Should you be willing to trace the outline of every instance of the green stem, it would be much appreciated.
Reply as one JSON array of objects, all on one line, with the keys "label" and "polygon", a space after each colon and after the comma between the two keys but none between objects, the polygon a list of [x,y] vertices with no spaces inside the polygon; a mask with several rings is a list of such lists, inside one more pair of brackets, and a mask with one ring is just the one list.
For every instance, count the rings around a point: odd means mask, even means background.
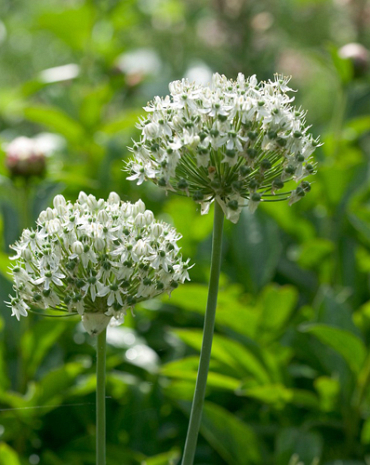
[{"label": "green stem", "polygon": [[96,372],[97,376],[96,399],[96,465],[106,465],[106,423],[105,400],[105,381],[106,359],[106,328],[97,337],[97,347],[96,349],[97,353]]},{"label": "green stem", "polygon": [[215,201],[214,222],[212,246],[211,267],[208,297],[203,330],[203,338],[196,384],[194,396],[191,411],[189,424],[183,456],[182,465],[193,465],[197,441],[201,420],[211,353],[216,311],[219,279],[221,263],[222,241],[223,225],[224,215],[219,203]]}]

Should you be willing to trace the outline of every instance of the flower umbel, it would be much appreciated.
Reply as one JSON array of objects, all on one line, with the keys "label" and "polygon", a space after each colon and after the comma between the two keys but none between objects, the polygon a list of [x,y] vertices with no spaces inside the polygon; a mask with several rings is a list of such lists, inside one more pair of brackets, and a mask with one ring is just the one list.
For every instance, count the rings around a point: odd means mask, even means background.
[{"label": "flower umbel", "polygon": [[168,224],[156,221],[152,212],[145,209],[144,203],[140,200],[134,204],[122,202],[116,193],[111,193],[107,201],[81,192],[75,205],[67,201],[60,194],[54,198],[54,207],[40,213],[35,230],[24,230],[20,240],[12,247],[16,252],[16,263],[12,270],[16,296],[10,298],[9,306],[16,317],[25,316],[31,308],[80,314],[86,330],[93,335],[105,329],[112,317],[121,322],[128,309],[132,309],[136,303],[152,298],[164,292],[169,293],[188,278],[189,261],[183,262],[177,242],[182,237]]},{"label": "flower umbel", "polygon": [[[166,190],[189,196],[201,204],[202,213],[207,213],[211,202],[215,200],[219,203],[228,219],[237,223],[242,207],[248,205],[252,213],[262,201],[289,200],[290,205],[302,198],[310,189],[310,183],[302,180],[316,170],[310,158],[319,143],[307,131],[304,111],[296,109],[290,105],[294,99],[286,93],[292,90],[288,87],[289,79],[278,76],[272,81],[258,83],[255,75],[247,79],[240,72],[236,81],[228,80],[224,75],[214,74],[211,86],[200,86],[185,80],[172,82],[169,86],[171,95],[164,98],[157,97],[145,107],[148,116],[137,125],[142,131],[141,140],[130,149],[134,155],[127,165],[130,180],[136,180],[138,185],[148,178]],[[284,187],[290,180],[299,184],[296,188]]]}]

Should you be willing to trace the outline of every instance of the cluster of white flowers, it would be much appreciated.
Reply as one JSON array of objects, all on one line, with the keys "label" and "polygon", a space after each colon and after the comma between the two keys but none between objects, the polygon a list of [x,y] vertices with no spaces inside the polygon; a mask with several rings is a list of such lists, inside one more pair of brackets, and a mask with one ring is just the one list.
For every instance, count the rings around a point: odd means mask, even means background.
[{"label": "cluster of white flowers", "polygon": [[11,268],[16,296],[10,298],[9,306],[16,317],[25,316],[32,307],[44,310],[48,309],[80,314],[86,330],[91,333],[99,333],[113,317],[121,322],[128,309],[132,309],[135,303],[152,298],[164,292],[169,293],[188,278],[189,260],[183,262],[177,243],[181,237],[173,227],[165,223],[156,221],[152,212],[145,209],[145,204],[140,200],[134,204],[122,202],[116,193],[111,193],[107,201],[81,192],[75,205],[66,201],[62,195],[55,196],[53,203],[54,207],[40,213],[35,230],[24,230],[20,240],[12,247],[16,252],[16,264]]},{"label": "cluster of white flowers", "polygon": [[[148,178],[164,189],[191,196],[202,205],[202,213],[208,213],[210,203],[214,200],[219,202],[229,220],[237,222],[242,206],[248,205],[252,213],[261,201],[289,200],[291,204],[303,197],[310,189],[310,183],[301,180],[316,171],[310,156],[319,144],[307,131],[304,111],[296,109],[290,105],[294,99],[286,94],[291,90],[288,86],[288,79],[278,76],[272,81],[258,83],[255,75],[247,79],[240,72],[236,81],[228,80],[224,75],[214,74],[211,87],[190,83],[186,80],[172,82],[169,86],[171,95],[164,98],[157,97],[145,107],[147,118],[141,120],[138,126],[142,131],[141,140],[130,149],[135,154],[126,167],[130,174],[128,180],[135,180],[139,185]],[[281,191],[286,183],[292,180],[299,184],[294,190]]]}]

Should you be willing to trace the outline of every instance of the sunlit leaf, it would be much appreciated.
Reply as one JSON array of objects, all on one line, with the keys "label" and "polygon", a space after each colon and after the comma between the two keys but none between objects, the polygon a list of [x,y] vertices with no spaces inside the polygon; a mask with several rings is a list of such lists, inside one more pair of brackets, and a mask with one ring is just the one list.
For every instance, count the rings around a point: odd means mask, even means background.
[{"label": "sunlit leaf", "polygon": [[323,324],[311,324],[302,326],[301,325],[301,330],[309,333],[318,338],[321,342],[330,347],[342,356],[354,373],[358,373],[360,370],[365,360],[366,354],[366,349],[363,341],[352,333],[343,329],[333,327]]},{"label": "sunlit leaf", "polygon": [[[199,361],[199,357],[187,357],[187,358],[175,361],[165,364],[162,368],[161,373],[168,377],[194,381],[194,386],[197,375]],[[240,384],[240,380],[216,372],[211,369],[208,375],[207,382],[208,387],[213,388],[225,389],[230,390],[234,390],[238,388]]]},{"label": "sunlit leaf", "polygon": [[84,136],[84,130],[78,121],[70,117],[59,108],[38,106],[39,107],[26,107],[24,110],[24,114],[25,118],[31,121],[42,125],[53,131],[62,135],[69,141],[73,143],[81,143]]},{"label": "sunlit leaf", "polygon": [[153,457],[146,458],[145,460],[141,462],[141,465],[175,465],[180,457],[180,453],[178,450],[174,450],[172,451],[157,455]]},{"label": "sunlit leaf", "polygon": [[[240,343],[216,334],[213,339],[212,352],[212,357],[225,365],[225,374],[237,376],[253,376],[262,384],[269,382],[270,378],[269,374],[263,365],[254,354]],[[198,330],[176,330],[175,334],[183,340],[187,344],[200,352],[202,341],[202,331]]]},{"label": "sunlit leaf", "polygon": [[21,462],[19,458],[18,459],[18,454],[9,446],[6,443],[2,442],[0,444],[0,465],[21,465]]}]

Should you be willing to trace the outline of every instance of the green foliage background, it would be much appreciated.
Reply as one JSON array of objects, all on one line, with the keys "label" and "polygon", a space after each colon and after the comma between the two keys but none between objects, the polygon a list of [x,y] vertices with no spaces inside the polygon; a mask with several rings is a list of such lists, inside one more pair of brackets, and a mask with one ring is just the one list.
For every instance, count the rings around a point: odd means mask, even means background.
[{"label": "green foliage background", "polygon": [[[368,465],[370,461],[370,203],[369,167],[370,147],[370,74],[357,69],[350,60],[341,59],[337,50],[346,43],[357,42],[370,47],[370,4],[366,1],[274,0],[100,0],[3,0],[0,4],[0,142],[2,146],[20,134],[33,137],[44,132],[57,135],[58,147],[49,158],[47,176],[28,187],[9,178],[3,160],[0,164],[1,249],[0,258],[0,302],[6,300],[12,287],[7,274],[9,246],[58,192],[74,201],[80,189],[104,198],[114,189],[124,200],[142,198],[157,216],[173,223],[183,235],[182,249],[197,264],[191,271],[192,282],[176,290],[170,300],[153,301],[137,308],[135,318],[129,316],[124,326],[110,331],[107,363],[108,465],[164,465],[177,462],[184,442],[201,341],[201,330],[207,290],[212,215],[201,217],[194,202],[165,195],[154,186],[129,184],[122,169],[132,138],[139,137],[134,125],[148,99],[167,93],[168,81],[217,71],[235,78],[238,71],[267,80],[276,72],[293,75],[292,88],[299,88],[295,102],[307,109],[314,136],[320,135],[324,144],[315,154],[319,163],[309,196],[290,208],[286,203],[262,204],[254,216],[244,212],[238,225],[226,224],[222,278],[208,390],[196,461],[197,465],[283,465],[301,463],[309,465],[317,458],[322,465]],[[26,318],[19,324],[0,303],[0,465],[94,465],[94,339],[86,336],[77,320]],[[50,67],[71,66],[50,72]]]}]

